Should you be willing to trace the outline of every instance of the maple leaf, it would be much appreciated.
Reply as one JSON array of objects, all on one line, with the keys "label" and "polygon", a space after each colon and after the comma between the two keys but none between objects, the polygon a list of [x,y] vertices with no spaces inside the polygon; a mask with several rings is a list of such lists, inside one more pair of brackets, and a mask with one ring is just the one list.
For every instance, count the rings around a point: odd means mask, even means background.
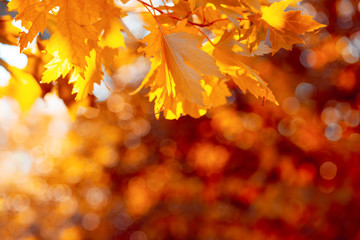
[{"label": "maple leaf", "polygon": [[74,65],[84,69],[86,64],[85,57],[89,55],[89,47],[87,43],[86,44],[86,39],[94,39],[95,42],[97,38],[93,31],[95,31],[88,21],[82,17],[82,11],[78,2],[78,1],[63,0],[61,3],[59,11],[57,14],[57,32],[51,37],[50,41],[47,46],[48,53],[52,53],[58,51],[61,59],[67,59]]},{"label": "maple leaf", "polygon": [[301,15],[301,11],[289,11],[285,12],[285,10],[290,4],[298,2],[297,0],[283,0],[285,1],[276,2],[268,6],[262,7],[261,10],[262,14],[260,13],[249,16],[249,18],[254,24],[244,35],[242,39],[253,39],[250,45],[250,49],[259,45],[261,41],[265,40],[269,29],[269,39],[273,50],[273,54],[281,48],[288,50],[290,50],[294,44],[300,43],[304,43],[303,39],[299,36],[304,34],[307,32],[311,32],[320,28],[324,27],[326,26],[313,20],[311,16],[307,16]]},{"label": "maple leaf", "polygon": [[100,42],[100,46],[104,48],[104,47],[117,48],[121,47],[125,47],[125,43],[124,38],[120,30],[122,27],[118,19],[117,19],[113,17],[108,17],[100,22],[105,25],[99,28],[104,30],[104,32],[101,36]]},{"label": "maple leaf", "polygon": [[20,44],[20,52],[22,52],[24,48],[26,48],[28,44],[32,42],[39,32],[43,32],[46,27],[47,23],[47,16],[48,12],[56,6],[57,2],[56,0],[48,1],[31,0],[27,1],[12,0],[8,5],[9,10],[18,10],[18,14],[15,19],[22,21],[22,25],[28,29],[28,32],[21,32],[20,35],[19,46]]},{"label": "maple leaf", "polygon": [[124,37],[121,32],[123,28],[121,18],[125,16],[120,9],[108,4],[106,2],[99,7],[101,8],[100,15],[100,20],[94,24],[97,29],[97,32],[99,32],[100,38],[99,46],[103,48],[106,47],[114,48],[125,47]]},{"label": "maple leaf", "polygon": [[70,78],[69,83],[74,83],[74,85],[72,93],[77,93],[75,100],[82,100],[86,98],[93,90],[94,83],[100,84],[100,82],[103,76],[103,73],[101,69],[100,58],[99,54],[93,49],[90,53],[90,56],[86,58],[87,65],[84,74],[84,78],[81,73],[82,70],[77,67],[75,67],[72,73]]},{"label": "maple leaf", "polygon": [[18,15],[17,19],[24,21],[29,21],[31,22],[31,26],[28,31],[28,33],[22,32],[21,31],[19,43],[20,45],[20,51],[22,52],[25,47],[27,47],[28,43],[31,43],[32,41],[36,36],[39,32],[43,32],[46,26],[46,22],[47,20],[46,16],[48,11],[49,11],[46,5],[40,2],[40,3],[32,5],[25,9],[25,11]]},{"label": "maple leaf", "polygon": [[61,76],[64,78],[70,71],[72,68],[72,66],[67,59],[62,60],[59,56],[58,52],[55,52],[54,55],[53,59],[45,65],[46,70],[43,73],[42,82],[45,83],[49,83],[56,80]]},{"label": "maple leaf", "polygon": [[241,54],[231,51],[234,45],[242,46],[234,40],[234,31],[231,32],[226,32],[215,46],[213,51],[213,55],[219,63],[221,71],[231,77],[240,89],[241,89],[245,94],[247,90],[251,93],[258,98],[263,98],[268,100],[278,105],[278,103],[274,96],[272,92],[268,87],[266,82],[262,79],[260,77],[256,71],[250,68],[250,67],[243,63],[243,58]]},{"label": "maple leaf", "polygon": [[[122,15],[119,9],[108,3],[108,0],[90,1],[93,6],[89,7],[86,1],[78,0],[80,1],[65,1],[60,4],[60,9],[56,16],[58,24],[54,34],[52,35],[47,47],[48,54],[52,54],[53,59],[45,65],[46,70],[43,72],[42,83],[48,83],[57,80],[60,76],[64,77],[72,70],[70,79],[70,83],[74,83],[73,93],[77,93],[76,100],[84,99],[90,93],[92,93],[94,83],[100,83],[102,78],[101,59],[105,61],[114,59],[118,51],[110,51],[108,48],[114,49],[125,46],[124,39],[120,31],[122,27],[119,19]],[[106,68],[110,66],[110,63],[105,63]]]},{"label": "maple leaf", "polygon": [[150,77],[148,77],[144,80],[139,89],[145,86],[150,86],[153,94],[150,98],[155,99],[155,113],[158,113],[164,109],[173,109],[175,116],[179,117],[182,112],[182,104],[185,108],[190,104],[197,104],[204,107],[203,97],[202,93],[204,90],[200,82],[202,75],[222,77],[222,76],[212,57],[198,48],[202,41],[201,37],[184,32],[179,31],[168,35],[164,33],[162,29],[152,29],[151,33],[142,41],[148,43],[144,50],[148,56],[155,56],[150,73]]},{"label": "maple leaf", "polygon": [[203,86],[206,92],[203,94],[204,98],[204,102],[205,106],[210,107],[217,107],[222,105],[226,105],[227,101],[226,97],[230,97],[231,93],[227,86],[225,81],[221,79],[213,77],[204,77],[204,82]]},{"label": "maple leaf", "polygon": [[270,38],[271,45],[275,52],[282,48],[289,50],[291,49],[293,44],[300,43],[304,43],[304,41],[300,38],[299,34],[303,35],[307,32],[310,32],[325,26],[313,20],[311,16],[305,16],[301,15],[301,11],[292,11],[284,12],[284,9],[291,3],[295,1],[291,0],[288,0],[286,1],[273,3],[270,7],[266,7],[261,11],[263,12],[262,19],[268,23],[270,32],[269,38]]}]

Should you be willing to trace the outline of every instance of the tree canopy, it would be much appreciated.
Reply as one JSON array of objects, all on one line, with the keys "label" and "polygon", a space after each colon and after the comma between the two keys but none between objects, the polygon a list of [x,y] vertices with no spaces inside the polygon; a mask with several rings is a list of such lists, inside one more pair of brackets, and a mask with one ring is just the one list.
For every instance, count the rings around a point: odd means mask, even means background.
[{"label": "tree canopy", "polygon": [[[119,3],[108,0],[93,0],[61,1],[57,0],[33,1],[11,0],[8,5],[9,11],[17,11],[16,20],[20,20],[24,29],[20,34],[19,45],[22,52],[34,40],[39,33],[47,32],[51,38],[42,42],[41,57],[44,61],[45,67],[42,72],[41,83],[54,83],[60,78],[72,85],[72,94],[76,93],[75,100],[81,101],[94,91],[94,84],[100,84],[105,73],[111,75],[115,68],[127,63],[124,59],[143,54],[150,59],[151,68],[136,92],[142,88],[148,88],[149,100],[154,102],[154,114],[158,117],[161,112],[168,119],[177,119],[181,116],[188,115],[196,118],[205,114],[208,109],[226,104],[226,98],[232,96],[226,83],[231,80],[244,92],[249,92],[262,101],[268,100],[278,105],[277,100],[260,73],[248,66],[248,59],[271,53],[273,55],[282,48],[290,51],[294,44],[304,43],[302,36],[326,26],[315,21],[311,16],[303,15],[299,8],[297,0],[288,0],[270,3],[262,0],[244,1],[223,1],[181,0],[175,1],[170,5],[164,0],[160,6],[154,6],[153,2],[133,1],[133,8],[121,7]],[[142,39],[137,39],[122,19],[126,16],[135,13],[142,17],[142,25],[149,33]],[[123,5],[130,1],[122,1]]]}]

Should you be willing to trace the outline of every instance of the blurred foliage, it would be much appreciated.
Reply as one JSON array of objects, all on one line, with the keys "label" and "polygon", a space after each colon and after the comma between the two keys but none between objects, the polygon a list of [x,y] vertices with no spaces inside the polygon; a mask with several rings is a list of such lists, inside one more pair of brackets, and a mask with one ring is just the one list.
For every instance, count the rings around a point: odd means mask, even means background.
[{"label": "blurred foliage", "polygon": [[[25,113],[21,112],[22,104],[8,97],[0,100],[0,239],[59,239],[63,240],[90,239],[128,239],[132,240],[173,239],[293,239],[360,239],[360,137],[359,130],[360,84],[358,80],[360,49],[359,1],[342,0],[334,1],[304,1],[303,8],[318,21],[329,26],[317,39],[307,39],[308,45],[295,47],[291,52],[281,50],[273,57],[264,56],[253,60],[251,64],[276,91],[280,107],[267,103],[263,106],[252,96],[244,95],[234,86],[229,86],[234,96],[228,99],[229,105],[214,109],[201,119],[183,117],[176,121],[154,119],[152,107],[141,95],[130,96],[132,86],[123,82],[132,80],[130,72],[125,77],[119,73],[129,72],[130,66],[122,66],[113,79],[114,93],[104,101],[88,99],[86,103],[77,104],[66,85],[56,93],[68,96],[68,101],[60,101],[50,84],[43,99],[33,97],[34,105]],[[42,67],[41,60],[28,51],[28,65],[24,71],[32,72],[36,81],[41,78],[34,69]],[[15,42],[11,37],[4,41]],[[69,113],[65,105],[72,107]],[[2,24],[8,17],[3,17]]]}]

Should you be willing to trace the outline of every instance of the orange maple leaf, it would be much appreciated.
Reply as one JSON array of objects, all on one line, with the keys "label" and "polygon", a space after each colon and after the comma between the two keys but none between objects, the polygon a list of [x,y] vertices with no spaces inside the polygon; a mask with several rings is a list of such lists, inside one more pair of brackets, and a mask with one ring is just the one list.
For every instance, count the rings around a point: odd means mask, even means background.
[{"label": "orange maple leaf", "polygon": [[242,39],[250,38],[254,39],[250,44],[250,49],[256,46],[267,37],[267,30],[269,30],[269,39],[273,50],[273,54],[281,48],[291,51],[292,45],[304,42],[300,35],[304,35],[306,32],[310,32],[326,26],[317,22],[310,16],[301,15],[301,11],[284,11],[291,3],[297,2],[297,0],[286,0],[284,1],[276,2],[268,6],[262,8],[260,13],[249,16],[249,18],[254,24],[244,35]]}]

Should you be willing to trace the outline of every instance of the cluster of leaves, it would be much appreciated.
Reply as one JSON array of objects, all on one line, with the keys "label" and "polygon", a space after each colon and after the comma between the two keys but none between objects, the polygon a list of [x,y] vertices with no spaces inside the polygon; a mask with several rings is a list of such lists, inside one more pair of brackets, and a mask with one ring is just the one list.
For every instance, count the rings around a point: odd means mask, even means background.
[{"label": "cluster of leaves", "polygon": [[[76,93],[76,100],[84,99],[93,92],[94,83],[100,84],[105,72],[111,75],[115,71],[114,60],[125,58],[123,48],[130,48],[124,41],[136,43],[133,54],[144,52],[151,62],[151,69],[138,89],[149,88],[149,99],[154,102],[154,111],[157,118],[162,111],[166,119],[176,119],[184,115],[199,117],[203,115],[211,108],[226,104],[226,98],[231,95],[226,82],[231,80],[244,92],[248,91],[256,97],[278,104],[272,92],[256,70],[247,65],[249,59],[268,53],[275,54],[280,48],[291,49],[293,44],[304,43],[301,36],[325,26],[316,22],[310,16],[302,15],[298,8],[298,0],[287,0],[276,2],[271,4],[267,1],[257,0],[248,1],[238,0],[220,1],[186,0],[175,0],[171,6],[163,0],[163,5],[155,7],[151,0],[149,3],[137,0],[137,9],[147,10],[139,13],[143,18],[144,27],[151,32],[141,40],[137,40],[122,20],[131,10],[120,8],[117,3],[111,0],[78,0],[74,1],[46,0],[11,0],[8,5],[9,10],[18,12],[17,18],[27,30],[20,33],[20,50],[22,51],[32,42],[39,32],[49,31],[51,37],[45,42],[46,48],[43,52],[49,57],[42,75],[41,83],[50,83],[64,78],[73,86],[72,93]],[[122,0],[123,5],[129,1]]]}]

